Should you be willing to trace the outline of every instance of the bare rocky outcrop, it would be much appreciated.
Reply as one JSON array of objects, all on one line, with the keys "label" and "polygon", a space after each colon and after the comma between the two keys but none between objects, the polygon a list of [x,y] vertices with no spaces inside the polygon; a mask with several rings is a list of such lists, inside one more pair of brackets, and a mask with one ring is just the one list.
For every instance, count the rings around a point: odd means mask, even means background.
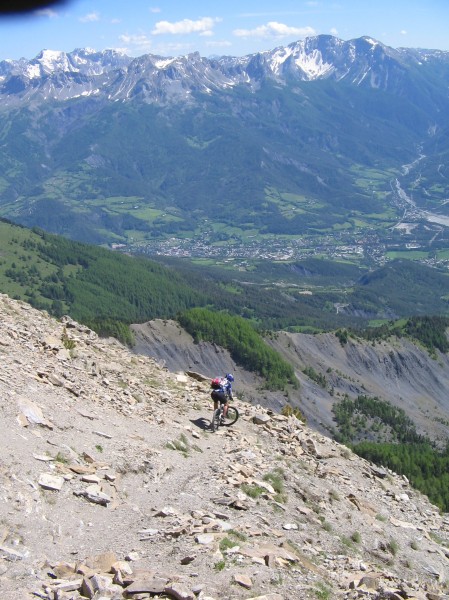
[{"label": "bare rocky outcrop", "polygon": [[59,322],[21,303],[0,295],[0,586],[2,600],[41,598],[46,600],[143,598],[277,600],[331,598],[410,598],[435,600],[447,597],[449,582],[449,515],[442,515],[402,477],[354,456],[349,450],[303,425],[296,418],[272,414],[261,406],[238,401],[241,417],[232,428],[221,428],[213,435],[208,428],[211,411],[207,378],[213,375],[187,365],[181,372],[172,372],[152,358],[133,354],[113,340],[99,339],[95,333],[65,317]]}]

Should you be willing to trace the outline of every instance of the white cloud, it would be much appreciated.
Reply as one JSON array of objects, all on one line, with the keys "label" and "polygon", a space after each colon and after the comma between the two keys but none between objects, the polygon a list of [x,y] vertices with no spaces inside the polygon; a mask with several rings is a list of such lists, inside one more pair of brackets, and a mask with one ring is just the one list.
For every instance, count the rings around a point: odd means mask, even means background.
[{"label": "white cloud", "polygon": [[[215,24],[222,19],[207,17],[205,17],[195,21],[189,19],[185,19],[181,21],[174,22],[164,21],[159,21],[155,26],[151,33],[154,35],[169,34],[177,35],[182,34],[198,33],[203,34],[206,32],[211,32]],[[206,35],[210,35],[212,33],[206,33]]]},{"label": "white cloud", "polygon": [[406,30],[402,30],[400,31],[401,35],[407,35],[408,32]]},{"label": "white cloud", "polygon": [[338,36],[338,30],[334,27],[330,29],[330,34],[334,36]]},{"label": "white cloud", "polygon": [[150,12],[153,13],[160,13],[161,11],[162,10],[158,7],[152,7],[151,9],[150,7]]},{"label": "white cloud", "polygon": [[292,27],[275,21],[271,21],[254,29],[237,29],[233,31],[234,35],[238,37],[258,37],[262,38],[275,37],[283,37],[295,35],[298,36],[312,36],[317,34],[312,27]]},{"label": "white cloud", "polygon": [[59,16],[57,12],[49,8],[43,8],[45,9],[40,9],[34,12],[38,16],[39,16],[51,18],[55,18]]},{"label": "white cloud", "polygon": [[213,40],[205,42],[207,47],[221,48],[228,47],[232,46],[232,43],[229,41],[224,40],[224,41]]},{"label": "white cloud", "polygon": [[83,23],[91,22],[95,22],[100,20],[100,16],[99,13],[95,12],[91,12],[82,17],[79,18],[79,21]]},{"label": "white cloud", "polygon": [[193,44],[189,43],[172,43],[162,44],[162,43],[153,47],[152,53],[163,56],[177,56],[190,53],[197,49]]},{"label": "white cloud", "polygon": [[150,52],[151,46],[151,40],[144,34],[131,35],[123,34],[119,36],[120,41],[125,45],[125,52],[132,54],[141,53],[146,53]]},{"label": "white cloud", "polygon": [[[153,39],[142,33],[138,34],[123,34],[119,36],[119,38],[121,45],[118,49],[130,56],[141,56],[144,54],[150,54],[164,56],[177,56],[191,52],[192,52],[196,49],[193,44],[184,42],[182,43],[165,43],[155,44]],[[207,45],[211,43],[208,41]]]}]

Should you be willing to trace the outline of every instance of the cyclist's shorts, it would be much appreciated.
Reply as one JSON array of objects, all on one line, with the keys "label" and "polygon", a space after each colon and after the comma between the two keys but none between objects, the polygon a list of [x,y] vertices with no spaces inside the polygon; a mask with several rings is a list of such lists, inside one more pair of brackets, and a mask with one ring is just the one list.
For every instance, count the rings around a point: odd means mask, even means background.
[{"label": "cyclist's shorts", "polygon": [[211,396],[212,400],[219,402],[223,404],[227,403],[228,399],[228,398],[224,392],[218,390],[214,390],[211,392]]}]

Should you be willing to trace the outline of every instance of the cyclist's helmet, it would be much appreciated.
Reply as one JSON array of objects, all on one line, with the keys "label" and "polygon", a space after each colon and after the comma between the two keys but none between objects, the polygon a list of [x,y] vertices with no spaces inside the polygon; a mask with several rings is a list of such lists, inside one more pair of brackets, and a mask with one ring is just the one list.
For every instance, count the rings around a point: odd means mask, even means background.
[{"label": "cyclist's helmet", "polygon": [[233,382],[234,380],[234,378],[232,374],[228,373],[225,377],[228,381]]}]

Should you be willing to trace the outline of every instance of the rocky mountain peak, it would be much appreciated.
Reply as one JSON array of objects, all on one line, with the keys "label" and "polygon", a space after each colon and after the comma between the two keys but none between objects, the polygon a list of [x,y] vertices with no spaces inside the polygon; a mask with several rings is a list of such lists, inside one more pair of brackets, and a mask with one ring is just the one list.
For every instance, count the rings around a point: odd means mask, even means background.
[{"label": "rocky mountain peak", "polygon": [[449,520],[399,476],[355,456],[348,449],[315,432],[293,417],[270,414],[259,406],[235,400],[241,416],[235,425],[212,434],[208,426],[211,413],[208,382],[217,373],[171,372],[154,359],[133,354],[112,339],[100,339],[94,332],[66,317],[57,321],[25,304],[0,295],[0,432],[3,450],[0,466],[0,586],[3,600],[31,597],[46,599],[142,598],[273,600],[331,598],[409,598],[434,600],[446,598],[449,572]]},{"label": "rocky mountain peak", "polygon": [[[40,76],[56,71],[61,71],[65,72],[74,70],[67,54],[61,51],[47,50],[42,50],[36,58],[30,62],[28,73],[31,78]],[[39,67],[36,69],[32,68],[34,67]]]},{"label": "rocky mountain peak", "polygon": [[[31,101],[45,102],[50,98],[64,101],[82,95],[91,95],[94,89],[98,97],[111,100],[133,101],[137,98],[156,103],[185,101],[193,92],[208,93],[219,92],[232,86],[243,85],[255,90],[267,78],[285,84],[292,80],[312,81],[331,78],[337,82],[345,81],[353,85],[397,91],[405,88],[404,78],[419,56],[422,64],[447,63],[447,54],[428,51],[424,54],[414,50],[394,50],[367,36],[354,40],[344,41],[331,35],[320,35],[295,42],[285,47],[242,57],[203,58],[198,52],[176,57],[161,57],[149,54],[134,59],[116,50],[111,49],[100,52],[90,49],[77,49],[69,53],[45,49],[33,60],[5,61],[0,62],[0,99],[3,95],[4,106]],[[83,75],[83,80],[71,76]]]}]

